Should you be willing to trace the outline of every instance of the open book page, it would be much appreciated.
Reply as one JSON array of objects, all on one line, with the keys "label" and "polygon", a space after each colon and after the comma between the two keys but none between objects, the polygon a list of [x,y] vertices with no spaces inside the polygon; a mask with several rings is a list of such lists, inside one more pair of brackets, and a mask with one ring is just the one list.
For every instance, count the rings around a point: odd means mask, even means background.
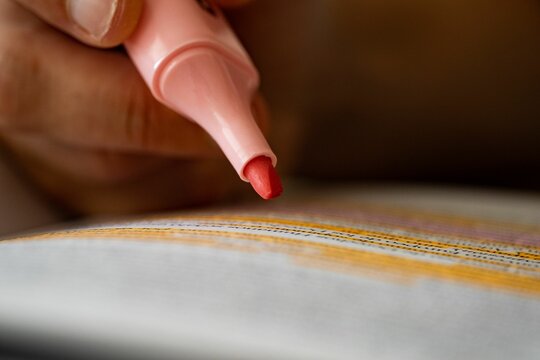
[{"label": "open book page", "polygon": [[98,357],[99,351],[123,354],[128,358],[202,358],[355,359],[366,358],[389,359],[539,359],[540,348],[540,198],[447,190],[353,188],[344,190],[306,192],[275,203],[154,216],[33,235],[0,242],[0,337],[10,333],[50,344],[80,344],[79,348]]}]

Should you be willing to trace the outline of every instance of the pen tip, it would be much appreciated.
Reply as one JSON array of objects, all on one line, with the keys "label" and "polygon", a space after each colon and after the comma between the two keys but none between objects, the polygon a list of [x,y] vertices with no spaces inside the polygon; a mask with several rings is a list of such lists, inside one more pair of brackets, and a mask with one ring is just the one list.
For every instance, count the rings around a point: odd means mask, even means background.
[{"label": "pen tip", "polygon": [[249,181],[254,189],[263,199],[268,200],[279,196],[283,190],[282,184],[280,178],[272,164],[271,159],[265,156],[260,156],[253,159],[245,166],[244,175]]}]

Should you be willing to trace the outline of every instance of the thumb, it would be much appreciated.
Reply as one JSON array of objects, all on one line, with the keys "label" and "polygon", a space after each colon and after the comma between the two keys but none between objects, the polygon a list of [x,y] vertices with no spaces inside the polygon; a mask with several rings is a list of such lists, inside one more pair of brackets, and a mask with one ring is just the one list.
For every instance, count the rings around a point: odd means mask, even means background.
[{"label": "thumb", "polygon": [[130,35],[136,26],[142,9],[143,0],[50,0],[46,1],[26,0],[17,0],[18,3],[45,21],[68,34],[89,45],[99,47],[113,47],[125,41]]}]

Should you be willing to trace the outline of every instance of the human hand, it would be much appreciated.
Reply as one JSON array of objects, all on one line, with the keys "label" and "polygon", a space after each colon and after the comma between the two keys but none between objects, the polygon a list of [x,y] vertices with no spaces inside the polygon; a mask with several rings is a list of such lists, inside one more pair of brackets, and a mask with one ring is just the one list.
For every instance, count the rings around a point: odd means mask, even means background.
[{"label": "human hand", "polygon": [[[215,200],[230,194],[239,181],[213,141],[199,126],[166,108],[154,99],[125,53],[114,47],[126,40],[136,26],[142,6],[142,0],[54,0],[44,1],[24,0],[0,1],[0,138],[15,160],[31,180],[51,197],[72,209],[85,213],[121,213],[170,208]],[[266,123],[266,113],[261,97],[256,95],[253,106],[255,117],[263,128]],[[246,0],[221,0],[223,6],[242,5]]]}]

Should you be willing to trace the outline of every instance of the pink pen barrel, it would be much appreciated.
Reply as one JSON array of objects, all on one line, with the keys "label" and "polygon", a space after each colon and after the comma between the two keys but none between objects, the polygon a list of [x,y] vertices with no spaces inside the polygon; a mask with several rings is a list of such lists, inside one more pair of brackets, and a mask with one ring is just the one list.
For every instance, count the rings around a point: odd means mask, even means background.
[{"label": "pink pen barrel", "polygon": [[245,166],[252,160],[261,156],[268,157],[276,166],[276,158],[255,121],[251,109],[251,101],[259,83],[258,73],[247,54],[229,26],[218,7],[210,0],[147,0],[145,4],[139,25],[132,36],[125,44],[127,51],[156,98],[172,109],[197,123],[211,135],[223,151],[239,175],[244,181],[248,180],[244,173]]}]

